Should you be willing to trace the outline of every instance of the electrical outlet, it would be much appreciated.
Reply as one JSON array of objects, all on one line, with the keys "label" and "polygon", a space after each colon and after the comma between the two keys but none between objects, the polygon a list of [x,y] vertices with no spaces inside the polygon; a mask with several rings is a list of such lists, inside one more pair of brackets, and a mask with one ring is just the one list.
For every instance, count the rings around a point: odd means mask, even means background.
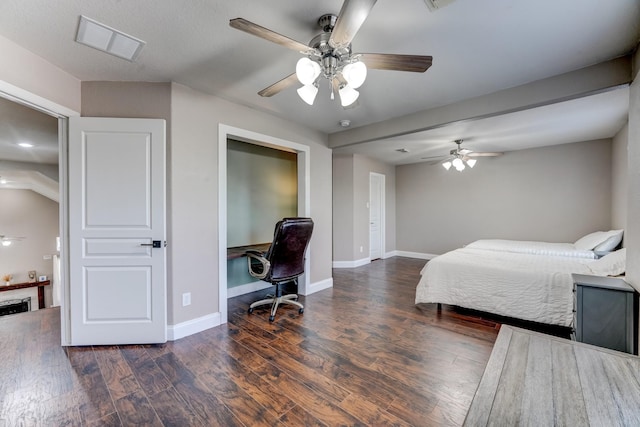
[{"label": "electrical outlet", "polygon": [[52,259],[52,255],[44,255],[43,258],[43,260],[50,260]]},{"label": "electrical outlet", "polygon": [[183,293],[182,296],[182,304],[183,306],[187,306],[191,304],[191,293]]}]

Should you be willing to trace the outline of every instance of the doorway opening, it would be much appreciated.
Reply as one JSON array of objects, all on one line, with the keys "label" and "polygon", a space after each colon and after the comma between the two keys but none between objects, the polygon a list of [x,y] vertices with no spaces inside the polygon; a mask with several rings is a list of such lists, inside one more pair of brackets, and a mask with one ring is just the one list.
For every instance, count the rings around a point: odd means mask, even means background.
[{"label": "doorway opening", "polygon": [[[265,147],[295,153],[297,161],[297,215],[306,217],[310,216],[310,164],[309,147],[298,143],[242,129],[220,124],[218,135],[218,161],[219,165],[218,172],[218,218],[219,252],[219,302],[221,323],[227,323],[227,299],[229,295],[227,287],[227,255],[228,242],[227,238],[228,226],[227,210],[228,206],[227,158],[228,140],[233,140]],[[309,286],[309,274],[305,274],[299,280],[299,293],[305,295]],[[305,271],[309,271],[310,255],[307,255]]]},{"label": "doorway opening", "polygon": [[373,172],[370,172],[369,225],[369,233],[370,237],[369,242],[369,259],[372,261],[378,259],[385,258],[385,175]]},{"label": "doorway opening", "polygon": [[[59,208],[58,207],[59,225],[59,261],[52,272],[58,280],[59,286],[53,299],[59,299],[61,322],[61,345],[68,345],[70,333],[69,326],[69,317],[65,314],[69,306],[67,286],[68,286],[67,274],[68,256],[67,237],[68,223],[67,216],[68,212],[67,203],[67,162],[66,155],[68,117],[79,116],[79,112],[75,111],[3,81],[0,81],[0,98],[24,106],[57,119],[57,133],[58,183],[57,187]],[[49,192],[57,190],[49,188]]]}]

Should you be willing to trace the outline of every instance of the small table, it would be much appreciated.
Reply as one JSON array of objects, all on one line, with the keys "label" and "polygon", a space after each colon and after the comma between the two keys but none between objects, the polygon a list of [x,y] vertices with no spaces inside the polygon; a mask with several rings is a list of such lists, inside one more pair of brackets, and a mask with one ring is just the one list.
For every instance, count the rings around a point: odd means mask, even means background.
[{"label": "small table", "polygon": [[39,309],[45,308],[44,293],[44,286],[50,285],[50,280],[45,281],[37,282],[31,282],[19,283],[6,286],[0,285],[0,292],[4,292],[13,290],[29,288],[38,286],[38,305]]}]

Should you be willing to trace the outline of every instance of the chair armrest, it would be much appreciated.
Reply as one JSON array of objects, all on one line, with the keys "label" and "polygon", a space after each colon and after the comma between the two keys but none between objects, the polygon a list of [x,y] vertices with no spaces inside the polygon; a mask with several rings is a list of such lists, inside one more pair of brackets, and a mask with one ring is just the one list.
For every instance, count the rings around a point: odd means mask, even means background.
[{"label": "chair armrest", "polygon": [[[250,250],[245,252],[247,258],[248,268],[250,275],[259,279],[262,279],[266,277],[270,269],[270,263],[267,259],[263,257],[261,252]],[[257,264],[252,263],[252,260],[258,261],[262,271],[257,271],[252,268]]]}]

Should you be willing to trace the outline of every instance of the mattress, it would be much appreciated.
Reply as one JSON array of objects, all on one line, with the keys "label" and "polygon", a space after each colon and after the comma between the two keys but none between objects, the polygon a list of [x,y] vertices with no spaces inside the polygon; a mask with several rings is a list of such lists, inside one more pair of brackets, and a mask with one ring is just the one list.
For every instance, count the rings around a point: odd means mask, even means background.
[{"label": "mattress", "polygon": [[447,253],[437,257],[428,262],[421,272],[421,278],[416,289],[416,303],[444,303],[514,318],[554,325],[573,326],[573,284],[571,273],[593,274],[588,265],[596,260],[568,257],[556,257],[476,249],[465,247]]},{"label": "mattress", "polygon": [[558,256],[591,259],[598,258],[592,250],[579,250],[571,243],[556,243],[533,241],[503,240],[498,239],[483,239],[472,242],[466,246],[466,248],[518,253],[537,255]]}]

